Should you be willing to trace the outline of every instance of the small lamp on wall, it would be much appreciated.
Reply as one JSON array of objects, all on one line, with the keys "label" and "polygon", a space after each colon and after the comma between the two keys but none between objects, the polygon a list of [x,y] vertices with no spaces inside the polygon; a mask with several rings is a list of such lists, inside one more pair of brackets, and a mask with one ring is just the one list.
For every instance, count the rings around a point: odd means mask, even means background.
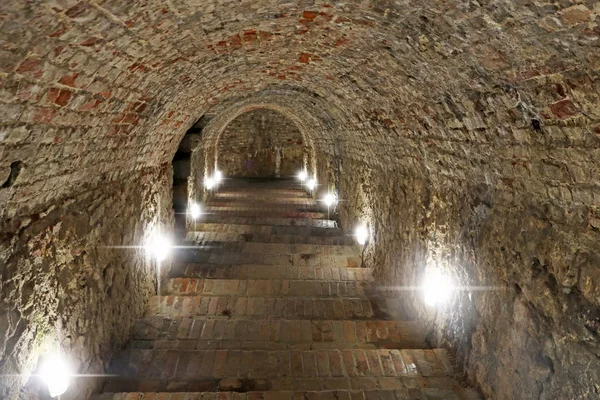
[{"label": "small lamp on wall", "polygon": [[214,173],[213,176],[214,183],[218,186],[222,181],[223,179],[223,175],[221,171],[217,169]]},{"label": "small lamp on wall", "polygon": [[424,303],[429,306],[434,307],[438,305],[442,305],[448,301],[451,295],[455,290],[454,284],[451,278],[443,273],[441,269],[437,268],[429,269],[425,274],[422,285]]},{"label": "small lamp on wall", "polygon": [[355,230],[355,237],[358,243],[358,244],[362,246],[361,259],[361,268],[365,267],[364,266],[364,255],[367,244],[370,238],[370,230],[366,224],[362,224],[357,226]]},{"label": "small lamp on wall", "polygon": [[328,218],[329,220],[330,209],[331,207],[336,205],[338,200],[337,195],[333,192],[328,192],[324,197],[322,201],[324,202],[327,207],[327,212]]},{"label": "small lamp on wall", "polygon": [[163,235],[159,234],[154,234],[148,241],[145,246],[146,252],[160,262],[165,260],[171,252],[172,246],[171,240],[167,237]]},{"label": "small lamp on wall", "polygon": [[192,203],[190,206],[189,210],[189,214],[190,216],[193,220],[197,220],[200,216],[202,212],[201,209],[201,207],[196,203]]},{"label": "small lamp on wall", "polygon": [[311,194],[311,196],[313,192],[316,187],[317,183],[315,178],[310,178],[307,183],[307,187]]},{"label": "small lamp on wall", "polygon": [[206,189],[210,191],[214,186],[215,185],[215,181],[213,177],[206,177],[204,181],[204,186],[205,184]]},{"label": "small lamp on wall", "polygon": [[306,169],[302,170],[298,173],[298,179],[303,183],[305,182],[308,176]]},{"label": "small lamp on wall", "polygon": [[70,384],[73,374],[69,364],[60,351],[56,350],[43,356],[39,371],[39,376],[41,379],[47,386],[49,393],[52,398],[58,397],[66,392]]}]

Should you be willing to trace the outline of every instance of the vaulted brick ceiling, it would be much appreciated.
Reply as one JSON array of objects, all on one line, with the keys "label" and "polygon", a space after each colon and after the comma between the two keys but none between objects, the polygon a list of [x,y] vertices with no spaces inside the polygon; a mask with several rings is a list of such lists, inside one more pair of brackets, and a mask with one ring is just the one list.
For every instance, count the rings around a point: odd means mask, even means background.
[{"label": "vaulted brick ceiling", "polygon": [[[596,74],[599,67],[597,6],[593,1],[549,3],[501,1],[360,1],[338,2],[302,1],[101,1],[56,0],[43,2],[8,0],[1,7],[2,32],[1,45],[2,100],[12,105],[3,107],[4,169],[14,160],[25,161],[27,168],[22,177],[20,190],[0,200],[34,206],[49,197],[65,195],[76,185],[170,160],[185,130],[201,116],[222,103],[243,101],[250,107],[277,91],[290,100],[283,106],[298,118],[319,119],[348,157],[364,157],[395,144],[395,154],[387,153],[386,160],[404,160],[407,167],[425,168],[424,153],[440,154],[440,159],[425,167],[443,172],[453,162],[447,157],[466,141],[479,144],[472,169],[462,173],[482,176],[480,163],[505,140],[536,142],[547,139],[518,137],[517,128],[551,126],[568,119],[597,132],[599,86]],[[492,176],[497,166],[487,165]]]}]

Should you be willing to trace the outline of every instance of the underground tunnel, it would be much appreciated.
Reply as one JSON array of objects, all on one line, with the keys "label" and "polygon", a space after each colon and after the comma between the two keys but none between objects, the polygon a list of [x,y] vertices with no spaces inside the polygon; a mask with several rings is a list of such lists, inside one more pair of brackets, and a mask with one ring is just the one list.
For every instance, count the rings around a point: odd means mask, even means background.
[{"label": "underground tunnel", "polygon": [[9,400],[362,399],[462,400],[599,399],[600,393],[600,3],[591,0],[523,1],[497,0],[356,0],[347,2],[311,0],[3,0],[0,13],[0,398]]}]

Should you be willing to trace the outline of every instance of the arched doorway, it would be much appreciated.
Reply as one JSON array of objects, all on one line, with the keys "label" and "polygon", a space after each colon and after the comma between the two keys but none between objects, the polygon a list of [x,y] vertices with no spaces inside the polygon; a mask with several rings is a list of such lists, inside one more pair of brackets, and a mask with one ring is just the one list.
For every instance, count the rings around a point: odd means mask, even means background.
[{"label": "arched doorway", "polygon": [[228,177],[252,177],[256,178],[277,177],[288,177],[296,174],[298,170],[304,167],[305,156],[308,152],[308,148],[304,141],[301,133],[295,123],[276,111],[268,109],[256,109],[242,114],[233,120],[225,129],[220,137],[218,146],[219,160],[219,169]]}]

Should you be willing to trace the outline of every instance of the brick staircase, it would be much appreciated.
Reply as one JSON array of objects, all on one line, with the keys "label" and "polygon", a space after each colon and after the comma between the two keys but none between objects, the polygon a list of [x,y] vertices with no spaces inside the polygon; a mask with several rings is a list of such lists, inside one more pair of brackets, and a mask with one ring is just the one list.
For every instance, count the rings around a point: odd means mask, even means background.
[{"label": "brick staircase", "polygon": [[210,214],[204,215],[186,235],[186,249],[178,249],[174,268],[160,295],[151,299],[147,316],[136,323],[130,345],[114,358],[109,372],[116,376],[107,379],[97,400],[300,399],[439,399],[472,400],[480,398],[475,390],[459,385],[444,349],[431,349],[425,342],[425,330],[404,305],[399,295],[379,290],[372,282],[371,270],[360,266],[359,249],[295,182],[287,180],[259,181],[229,179],[204,207]]}]

